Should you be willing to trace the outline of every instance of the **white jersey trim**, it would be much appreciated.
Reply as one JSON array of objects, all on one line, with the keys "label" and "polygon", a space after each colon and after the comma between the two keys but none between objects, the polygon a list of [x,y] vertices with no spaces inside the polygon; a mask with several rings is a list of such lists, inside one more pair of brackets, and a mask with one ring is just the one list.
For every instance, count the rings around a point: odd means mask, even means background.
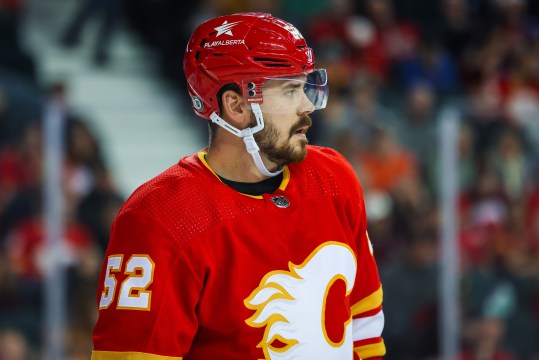
[{"label": "white jersey trim", "polygon": [[357,341],[371,338],[380,337],[382,333],[384,327],[385,319],[384,314],[381,309],[377,314],[368,317],[353,319],[352,324],[353,330],[352,335],[353,337],[353,341]]}]

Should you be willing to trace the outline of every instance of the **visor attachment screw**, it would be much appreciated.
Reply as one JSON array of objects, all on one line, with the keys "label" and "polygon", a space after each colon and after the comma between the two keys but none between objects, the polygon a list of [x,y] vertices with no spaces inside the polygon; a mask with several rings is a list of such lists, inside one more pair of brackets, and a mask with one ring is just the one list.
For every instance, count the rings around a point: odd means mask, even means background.
[{"label": "visor attachment screw", "polygon": [[247,86],[249,90],[248,93],[248,94],[250,97],[254,97],[257,93],[256,94],[256,90],[254,90],[256,86],[254,82],[249,82]]}]

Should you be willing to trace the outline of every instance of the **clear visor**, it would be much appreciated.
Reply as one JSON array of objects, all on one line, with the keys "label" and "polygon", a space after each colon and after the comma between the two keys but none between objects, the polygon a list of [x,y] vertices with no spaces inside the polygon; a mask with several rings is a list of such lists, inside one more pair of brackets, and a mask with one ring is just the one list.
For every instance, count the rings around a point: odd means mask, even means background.
[{"label": "clear visor", "polygon": [[262,112],[269,113],[291,113],[289,112],[301,113],[325,108],[327,103],[329,88],[327,78],[327,74],[325,69],[318,69],[306,74],[292,77],[282,78],[265,78],[260,85],[250,82],[245,82],[243,87],[244,95],[247,100],[247,104],[258,103],[261,105]]}]

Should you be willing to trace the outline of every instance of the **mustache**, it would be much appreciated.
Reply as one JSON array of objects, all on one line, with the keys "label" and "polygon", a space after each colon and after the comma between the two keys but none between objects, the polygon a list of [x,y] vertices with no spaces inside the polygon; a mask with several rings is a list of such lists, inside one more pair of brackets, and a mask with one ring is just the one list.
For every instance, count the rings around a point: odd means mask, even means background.
[{"label": "mustache", "polygon": [[312,120],[310,116],[306,115],[300,117],[296,124],[293,125],[290,132],[290,136],[294,135],[296,132],[296,131],[305,126],[310,127],[312,126]]}]

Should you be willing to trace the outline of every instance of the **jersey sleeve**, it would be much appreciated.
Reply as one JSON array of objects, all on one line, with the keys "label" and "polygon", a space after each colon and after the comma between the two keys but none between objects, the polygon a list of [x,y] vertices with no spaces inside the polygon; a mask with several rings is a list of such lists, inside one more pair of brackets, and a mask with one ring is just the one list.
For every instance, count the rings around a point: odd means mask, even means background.
[{"label": "jersey sleeve", "polygon": [[382,336],[382,332],[384,325],[384,315],[382,307],[383,292],[376,265],[370,240],[366,231],[359,235],[358,274],[357,272],[356,283],[352,295],[352,305],[351,309],[352,321],[352,333],[354,344],[354,351],[358,359],[380,359],[386,352],[385,345]]},{"label": "jersey sleeve", "polygon": [[188,352],[198,327],[196,310],[204,280],[203,253],[179,241],[159,220],[142,211],[129,210],[120,213],[113,226],[109,245],[105,256],[97,292],[98,318],[93,335],[94,345],[92,360],[182,359]]},{"label": "jersey sleeve", "polygon": [[360,183],[350,166],[348,175],[352,177],[349,183],[353,185],[350,190],[353,194],[348,198],[352,200],[348,204],[351,224],[356,238],[357,260],[357,271],[355,285],[351,295],[352,334],[354,343],[355,359],[381,359],[386,353],[385,345],[382,336],[382,332],[384,325],[384,316],[382,305],[383,293],[372,245],[367,232],[367,221],[364,201]]}]

